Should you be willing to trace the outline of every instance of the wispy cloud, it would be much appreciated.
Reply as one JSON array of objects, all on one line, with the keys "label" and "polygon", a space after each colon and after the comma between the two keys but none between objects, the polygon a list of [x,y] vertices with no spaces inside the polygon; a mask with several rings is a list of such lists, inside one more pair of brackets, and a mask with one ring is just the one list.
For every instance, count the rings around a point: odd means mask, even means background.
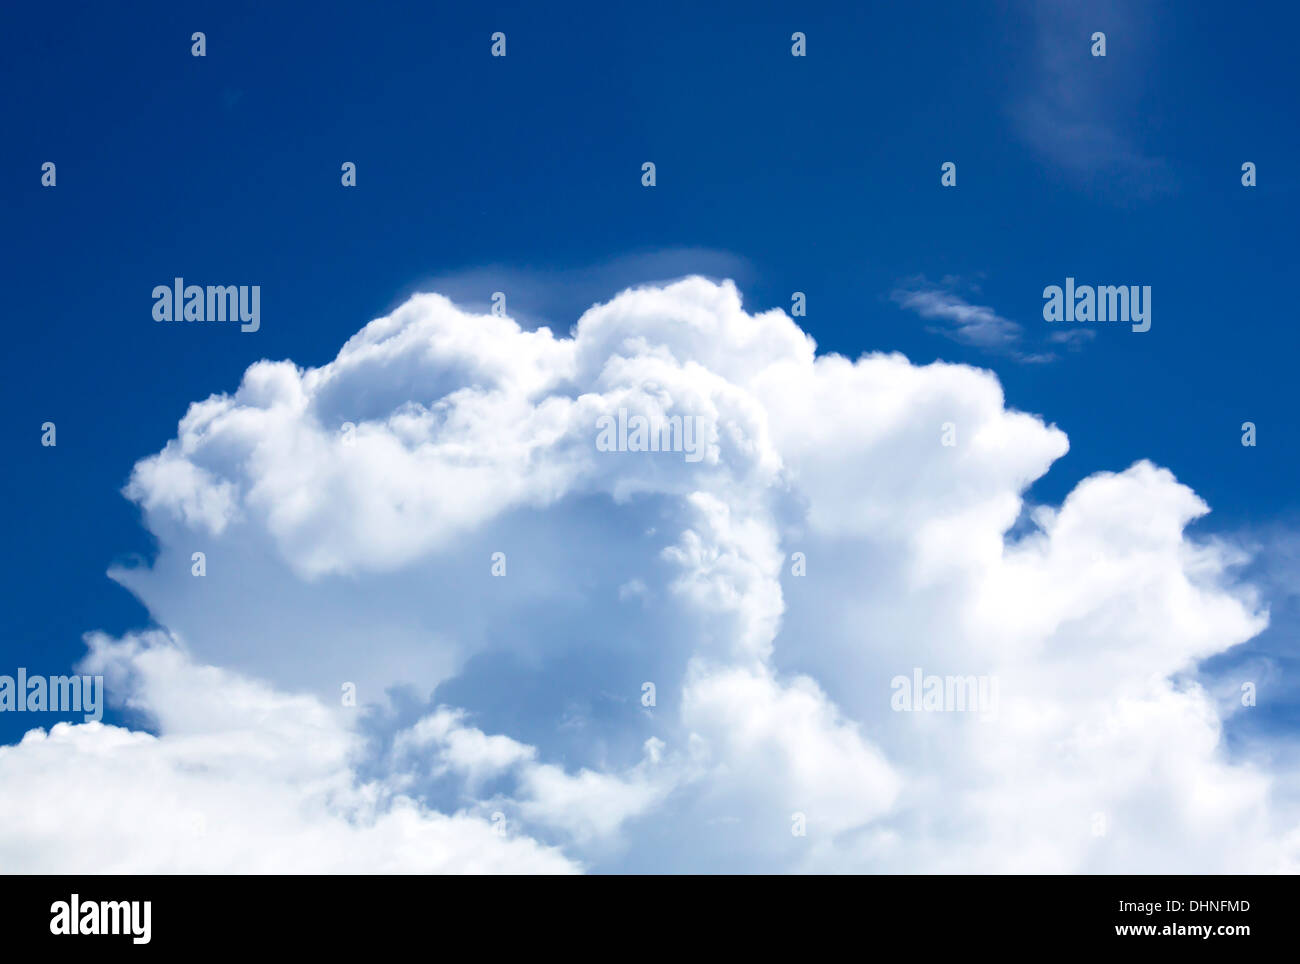
[{"label": "wispy cloud", "polygon": [[[1008,107],[1018,134],[1042,156],[1075,180],[1101,190],[1145,198],[1176,189],[1176,180],[1164,159],[1146,152],[1135,131],[1125,130],[1124,117],[1141,96],[1143,75],[1150,67],[1141,42],[1153,33],[1137,20],[1140,10],[1108,0],[1085,7],[1066,4],[1026,4],[1037,33],[1035,50],[1025,69],[1025,94]],[[1091,56],[1091,38],[1095,32],[1105,33],[1112,47],[1104,58]]]},{"label": "wispy cloud", "polygon": [[927,320],[942,321],[943,325],[928,326],[927,330],[958,342],[1028,363],[1050,362],[1057,357],[1052,353],[1025,352],[1022,348],[1024,337],[1024,326],[1001,315],[991,307],[973,304],[951,289],[957,285],[957,279],[947,277],[937,286],[920,277],[896,288],[891,297],[897,304]]},{"label": "wispy cloud", "polygon": [[1073,328],[1065,330],[1057,330],[1048,335],[1047,340],[1052,343],[1064,345],[1068,349],[1072,351],[1080,350],[1084,344],[1094,339],[1096,335],[1096,330],[1092,328]]}]

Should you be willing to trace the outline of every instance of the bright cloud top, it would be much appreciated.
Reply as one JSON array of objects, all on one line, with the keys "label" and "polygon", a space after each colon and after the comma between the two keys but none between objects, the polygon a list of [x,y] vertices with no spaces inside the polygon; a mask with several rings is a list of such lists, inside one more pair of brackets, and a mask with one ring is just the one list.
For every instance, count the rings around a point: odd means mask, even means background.
[{"label": "bright cloud top", "polygon": [[[1063,431],[1008,406],[992,373],[942,362],[918,368],[899,355],[825,356],[783,311],[747,314],[733,284],[692,279],[627,291],[583,314],[568,337],[461,310],[440,295],[420,295],[362,329],[321,369],[265,360],[250,367],[237,391],[192,404],[164,451],[138,462],[126,490],[161,544],[153,567],[114,571],[170,633],[91,642],[88,662],[111,670],[109,693],[150,716],[157,735],[92,724],[59,726],[0,751],[0,780],[24,790],[8,799],[0,853],[39,869],[709,870],[1236,871],[1294,869],[1300,856],[1296,814],[1265,763],[1226,758],[1220,708],[1193,679],[1198,662],[1258,634],[1267,618],[1253,592],[1232,582],[1230,552],[1184,533],[1208,508],[1167,471],[1146,463],[1083,479],[1061,506],[1025,511],[1024,493],[1068,448]],[[708,442],[698,463],[673,452],[600,451],[597,422],[620,412],[652,419],[701,418]],[[896,711],[891,681],[914,673],[997,679],[997,713]],[[56,836],[31,824],[108,791],[116,803],[90,824]],[[334,707],[342,683],[356,683],[371,711]],[[191,576],[193,551],[206,553],[208,575]],[[415,701],[380,696],[392,684],[408,687]]]}]

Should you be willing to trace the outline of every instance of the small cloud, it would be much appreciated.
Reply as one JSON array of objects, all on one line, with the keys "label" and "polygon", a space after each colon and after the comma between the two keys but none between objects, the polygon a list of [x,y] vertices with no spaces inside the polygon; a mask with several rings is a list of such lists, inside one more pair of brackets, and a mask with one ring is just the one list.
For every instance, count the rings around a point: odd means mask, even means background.
[{"label": "small cloud", "polygon": [[637,578],[635,578],[619,586],[618,595],[620,601],[625,601],[630,599],[639,597],[644,599],[648,591],[647,587],[643,581]]},{"label": "small cloud", "polygon": [[896,303],[926,319],[942,321],[944,325],[927,327],[928,331],[974,347],[1004,355],[1026,363],[1052,362],[1056,356],[1051,353],[1026,353],[1019,348],[1024,336],[1023,326],[1000,315],[991,307],[973,304],[952,290],[960,281],[953,276],[946,276],[940,285],[932,285],[922,277],[896,289],[890,296]]},{"label": "small cloud", "polygon": [[1070,351],[1079,351],[1085,343],[1091,341],[1096,335],[1095,329],[1087,328],[1075,328],[1055,331],[1048,336],[1048,342],[1064,345]]}]

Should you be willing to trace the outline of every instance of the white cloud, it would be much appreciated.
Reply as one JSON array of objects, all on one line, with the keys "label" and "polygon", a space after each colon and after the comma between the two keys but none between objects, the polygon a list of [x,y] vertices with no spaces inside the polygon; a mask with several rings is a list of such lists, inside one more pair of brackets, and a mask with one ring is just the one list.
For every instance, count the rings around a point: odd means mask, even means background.
[{"label": "white cloud", "polygon": [[951,335],[954,339],[980,347],[1006,350],[1018,341],[1022,334],[1021,326],[997,314],[992,308],[971,304],[954,293],[931,287],[912,290],[897,290],[893,297],[902,307],[912,310],[927,319],[940,319],[952,323]]},{"label": "white cloud", "polygon": [[999,314],[991,307],[973,304],[949,287],[957,280],[946,279],[943,285],[933,285],[921,278],[892,292],[892,299],[902,307],[916,313],[925,319],[941,321],[947,325],[932,327],[927,330],[958,342],[1028,363],[1052,362],[1056,358],[1052,353],[1026,352],[1020,347],[1024,340],[1024,326]]},{"label": "white cloud", "polygon": [[467,791],[477,791],[487,779],[511,773],[517,785],[516,798],[505,798],[529,823],[559,829],[581,842],[615,834],[627,819],[640,815],[669,792],[677,775],[669,768],[660,768],[661,741],[647,740],[645,760],[625,774],[601,773],[586,769],[571,775],[558,765],[536,762],[536,749],[501,735],[489,735],[464,723],[465,712],[441,707],[395,737],[394,753],[401,758],[423,760],[436,772],[454,771],[464,778]]},{"label": "white cloud", "polygon": [[[63,727],[0,756],[24,789],[8,816],[11,848],[51,793],[66,801],[80,767],[111,783],[120,821],[197,806],[238,843],[200,858],[264,868],[263,846],[287,865],[324,866],[319,840],[358,840],[368,864],[415,865],[416,856],[384,852],[412,833],[428,839],[420,858],[453,866],[686,870],[1263,870],[1296,867],[1298,817],[1269,762],[1228,759],[1215,702],[1195,681],[1198,662],[1258,634],[1267,617],[1255,595],[1234,583],[1232,551],[1184,532],[1207,507],[1169,472],[1146,463],[1083,479],[1060,507],[1039,507],[1026,531],[1023,494],[1069,446],[1062,430],[1009,407],[993,374],[957,364],[913,365],[900,355],[824,356],[783,312],[745,313],[735,286],[696,279],[626,292],[584,314],[568,337],[461,310],[437,295],[419,296],[363,329],[322,369],[261,361],[235,393],[194,404],[163,456],[140,462],[128,488],[161,546],[153,566],[114,572],[209,670],[149,648],[105,662],[155,681],[139,690],[109,681],[158,720],[159,737],[110,728]],[[621,407],[647,414],[703,416],[712,427],[706,458],[690,464],[675,453],[597,452],[596,419]],[[919,667],[929,674],[998,677],[998,715],[892,712],[889,680]],[[418,705],[415,717],[375,714],[368,732],[325,712],[346,680],[372,705],[395,683]],[[199,858],[126,835],[113,844],[107,829],[94,858],[104,865],[173,869]],[[31,835],[30,865],[75,863],[50,832]],[[150,796],[121,775],[130,761],[161,791]],[[487,838],[495,807],[522,836]],[[256,819],[221,816],[242,798],[257,800]],[[208,576],[190,576],[189,553],[207,552]],[[793,813],[807,815],[807,837],[791,835]],[[194,692],[207,686],[226,694],[218,707]],[[490,574],[495,551],[507,556],[507,576]],[[643,682],[655,683],[657,704],[641,705]],[[805,553],[807,575],[792,573],[792,552]]]},{"label": "white cloud", "polygon": [[286,695],[212,667],[198,666],[160,633],[116,642],[94,635],[83,671],[101,674],[138,709],[149,711],[158,722],[158,735],[95,723],[55,725],[48,733],[34,729],[17,745],[0,748],[0,780],[6,788],[0,807],[0,861],[10,873],[138,873],[160,871],[198,873],[570,873],[579,868],[557,851],[525,837],[500,836],[485,818],[466,811],[449,815],[430,810],[381,782],[360,782],[349,762],[361,747],[342,717],[312,698]]}]

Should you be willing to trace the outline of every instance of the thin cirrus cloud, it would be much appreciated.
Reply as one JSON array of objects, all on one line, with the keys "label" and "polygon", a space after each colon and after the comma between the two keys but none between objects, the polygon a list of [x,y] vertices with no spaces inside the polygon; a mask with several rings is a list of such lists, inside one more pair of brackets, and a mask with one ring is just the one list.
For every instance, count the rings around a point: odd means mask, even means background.
[{"label": "thin cirrus cloud", "polygon": [[[744,871],[1117,872],[1295,871],[1300,865],[1300,812],[1269,733],[1230,751],[1223,738],[1230,714],[1197,669],[1257,636],[1269,622],[1260,590],[1236,578],[1240,553],[1187,532],[1210,508],[1171,472],[1146,461],[1077,479],[1063,502],[1024,515],[1024,494],[1069,448],[1065,431],[1007,405],[996,376],[965,364],[915,365],[899,354],[825,355],[784,311],[746,312],[735,284],[696,278],[629,289],[583,312],[567,337],[422,294],[362,328],[321,368],[258,361],[231,390],[193,403],[164,450],[139,460],[126,489],[160,548],[152,565],[112,571],[162,627],[116,639],[90,634],[84,671],[101,673],[132,725],[62,724],[1,749],[0,861],[40,870]],[[701,417],[709,427],[703,457],[597,450],[597,419],[616,411]],[[897,711],[891,683],[915,672],[998,680],[996,713]],[[1005,319],[931,293],[914,304],[990,345],[1015,344]],[[207,552],[207,576],[191,576],[191,552]]]},{"label": "thin cirrus cloud", "polygon": [[[1152,38],[1160,36],[1147,19],[1150,8],[1110,1],[1085,5],[1025,3],[1025,15],[1034,32],[1034,45],[1021,74],[1028,78],[1007,107],[1014,131],[1048,163],[1077,185],[1116,198],[1148,198],[1177,190],[1177,181],[1164,158],[1150,152],[1142,143],[1140,114],[1135,115],[1144,87],[1144,79],[1157,55]],[[1093,34],[1105,33],[1108,44],[1120,44],[1129,56],[1119,57],[1094,57],[1091,52]]]},{"label": "thin cirrus cloud", "polygon": [[[927,327],[929,331],[957,342],[1024,363],[1042,363],[1054,361],[1057,356],[1051,352],[1028,351],[1024,348],[1025,330],[1022,325],[1001,315],[991,307],[972,303],[953,289],[960,283],[955,279],[947,279],[941,284],[929,283],[922,277],[901,285],[892,292],[891,297],[895,303],[927,320],[943,323]],[[1062,337],[1048,339],[1075,348],[1092,334],[1081,335],[1065,332]]]}]

